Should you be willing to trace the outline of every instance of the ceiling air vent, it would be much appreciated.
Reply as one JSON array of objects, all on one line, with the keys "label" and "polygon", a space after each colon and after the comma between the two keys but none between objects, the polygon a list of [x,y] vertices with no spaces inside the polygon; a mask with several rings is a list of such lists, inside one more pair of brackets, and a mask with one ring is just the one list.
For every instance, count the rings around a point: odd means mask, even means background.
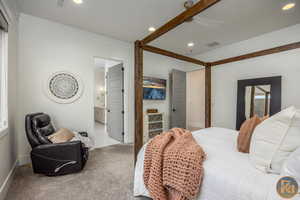
[{"label": "ceiling air vent", "polygon": [[63,7],[64,5],[64,0],[57,0],[57,6],[59,7]]},{"label": "ceiling air vent", "polygon": [[210,47],[215,47],[220,45],[220,43],[215,41],[215,42],[208,43],[207,46]]}]

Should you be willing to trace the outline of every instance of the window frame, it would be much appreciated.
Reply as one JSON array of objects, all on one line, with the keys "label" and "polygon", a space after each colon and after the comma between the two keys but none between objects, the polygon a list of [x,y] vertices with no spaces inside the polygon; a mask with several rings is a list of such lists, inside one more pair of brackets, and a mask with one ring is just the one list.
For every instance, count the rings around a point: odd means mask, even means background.
[{"label": "window frame", "polygon": [[0,77],[1,84],[0,85],[0,138],[5,135],[7,134],[8,124],[8,33],[2,30],[0,30],[0,35],[1,39],[0,43],[1,47],[1,53],[0,51],[1,60],[0,65],[1,63],[0,70],[1,70]]}]

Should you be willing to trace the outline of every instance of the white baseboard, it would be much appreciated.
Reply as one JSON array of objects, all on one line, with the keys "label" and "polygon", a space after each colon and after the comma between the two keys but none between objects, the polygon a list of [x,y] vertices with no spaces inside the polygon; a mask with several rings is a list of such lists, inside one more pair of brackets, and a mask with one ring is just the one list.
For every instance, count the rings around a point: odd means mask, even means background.
[{"label": "white baseboard", "polygon": [[21,155],[23,156],[19,156],[18,161],[18,165],[20,166],[25,165],[31,163],[31,160],[29,155]]},{"label": "white baseboard", "polygon": [[12,182],[15,172],[18,162],[16,161],[13,166],[4,182],[0,188],[0,200],[4,200],[5,199],[9,188]]}]

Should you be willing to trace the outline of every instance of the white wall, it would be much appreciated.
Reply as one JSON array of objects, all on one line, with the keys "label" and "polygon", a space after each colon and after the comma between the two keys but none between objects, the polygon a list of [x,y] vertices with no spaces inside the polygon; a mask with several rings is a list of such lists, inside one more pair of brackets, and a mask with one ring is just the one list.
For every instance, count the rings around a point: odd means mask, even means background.
[{"label": "white wall", "polygon": [[[93,108],[94,102],[94,72],[95,62],[94,57],[122,60],[124,62],[125,74],[125,142],[133,142],[133,110],[134,106],[133,79],[133,45],[128,43],[102,36],[64,25],[28,15],[21,14],[20,18],[19,33],[19,82],[18,86],[19,92],[18,107],[18,134],[19,148],[18,153],[21,164],[28,162],[30,148],[27,140],[25,136],[24,123],[24,118],[26,114],[36,112],[44,112],[50,114],[54,122],[57,127],[64,127],[75,130],[81,130],[89,132],[92,138],[94,135],[94,123],[93,118],[94,112]],[[72,104],[62,105],[56,103],[48,99],[43,92],[43,83],[53,72],[66,70],[79,75],[84,83],[85,89],[81,98]]]},{"label": "white wall", "polygon": [[16,137],[16,132],[14,128],[15,122],[15,117],[17,93],[16,94],[17,84],[17,48],[17,33],[18,29],[17,24],[17,10],[16,6],[15,1],[9,0],[4,1],[0,2],[0,6],[1,10],[6,6],[8,12],[7,15],[9,19],[10,24],[9,25],[8,48],[8,117],[9,127],[6,134],[0,137],[0,200],[3,200],[5,196],[11,180],[10,172],[12,172],[16,163],[17,155],[16,157],[17,150]]},{"label": "white wall", "polygon": [[187,123],[187,128],[191,130],[195,128],[205,128],[205,70],[201,69],[203,70],[198,70],[190,72],[187,73],[187,118],[186,125]]},{"label": "white wall", "polygon": [[[125,70],[125,143],[133,142],[134,118],[134,81],[133,58],[133,44],[120,41],[64,25],[28,15],[21,14],[20,18],[19,33],[19,61],[18,74],[20,74],[18,88],[20,97],[18,101],[18,137],[19,145],[18,154],[21,165],[28,162],[30,149],[28,142],[25,136],[24,123],[24,118],[27,113],[39,112],[42,111],[51,115],[57,127],[64,127],[77,130],[86,130],[94,137],[93,107],[94,99],[94,77],[95,57],[100,58],[104,58],[123,61]],[[80,99],[72,104],[61,105],[51,101],[44,95],[43,88],[44,81],[53,73],[61,70],[66,70],[74,73],[80,75],[85,85],[84,94]],[[187,71],[199,68],[179,61],[167,57],[145,52],[144,69],[145,75],[169,79],[168,75],[172,68]],[[146,101],[143,109],[157,107],[162,112],[169,112],[169,98],[167,95],[167,100],[159,102],[155,101]]]},{"label": "white wall", "polygon": [[174,69],[175,69],[183,71],[191,71],[200,68],[200,67],[183,62],[179,61],[176,59],[171,58],[147,52],[144,52],[144,76],[148,76],[165,79],[167,80],[167,87],[166,100],[159,101],[157,100],[144,100],[143,102],[143,106],[144,114],[148,108],[155,108],[159,110],[159,112],[163,112],[165,115],[165,120],[166,126],[165,124],[165,129],[169,129],[169,122],[170,114],[169,116],[170,102],[170,85],[169,76],[173,68]]},{"label": "white wall", "polygon": [[[237,87],[237,80],[282,75],[282,106],[283,108],[294,105],[300,109],[300,89],[299,85],[300,69],[300,49],[296,49],[288,51],[270,55],[217,66],[212,68],[212,125],[215,126],[231,128],[235,129],[236,117]],[[231,45],[223,47],[201,55],[197,57],[207,61],[213,61],[269,48],[300,41],[300,24],[270,33]]]}]

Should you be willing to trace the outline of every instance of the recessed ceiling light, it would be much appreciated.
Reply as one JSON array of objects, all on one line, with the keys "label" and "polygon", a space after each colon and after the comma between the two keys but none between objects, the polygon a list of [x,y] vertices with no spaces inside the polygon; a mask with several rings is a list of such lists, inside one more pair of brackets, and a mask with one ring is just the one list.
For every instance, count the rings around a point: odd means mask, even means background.
[{"label": "recessed ceiling light", "polygon": [[149,27],[148,30],[148,31],[153,32],[157,30],[153,27]]},{"label": "recessed ceiling light", "polygon": [[191,42],[186,45],[189,47],[193,47],[195,44],[192,42]]},{"label": "recessed ceiling light", "polygon": [[282,7],[282,10],[288,10],[294,7],[295,7],[296,4],[294,3],[289,3],[285,5]]},{"label": "recessed ceiling light", "polygon": [[83,2],[83,0],[73,0],[74,3],[78,4],[82,4]]}]

